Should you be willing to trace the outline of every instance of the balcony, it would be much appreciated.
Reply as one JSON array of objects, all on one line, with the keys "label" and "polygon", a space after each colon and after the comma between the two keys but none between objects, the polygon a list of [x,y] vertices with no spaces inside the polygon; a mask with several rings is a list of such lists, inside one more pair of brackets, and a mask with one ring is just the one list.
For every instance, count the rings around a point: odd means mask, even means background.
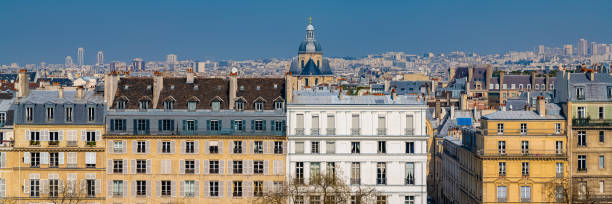
[{"label": "balcony", "polygon": [[67,164],[67,168],[77,168],[77,164]]},{"label": "balcony", "polygon": [[48,146],[54,147],[59,145],[59,141],[48,141]]},{"label": "balcony", "polygon": [[558,151],[553,149],[553,150],[546,149],[544,150],[531,149],[527,150],[523,149],[487,149],[483,150],[481,149],[477,151],[477,155],[485,157],[563,157],[567,156],[567,153]]},{"label": "balcony", "polygon": [[556,178],[563,178],[564,177],[564,173],[562,172],[557,172],[556,174]]},{"label": "balcony", "polygon": [[320,129],[318,128],[311,128],[311,135],[320,135]]},{"label": "balcony", "polygon": [[408,185],[413,185],[415,184],[415,180],[414,177],[409,177],[405,178],[405,184]]},{"label": "balcony", "polygon": [[358,128],[351,128],[351,135],[360,135],[360,130],[362,129]]},{"label": "balcony", "polygon": [[36,141],[32,140],[30,142],[30,146],[40,146],[40,141]]},{"label": "balcony", "polygon": [[386,135],[387,130],[385,129],[387,128],[378,128],[377,131],[377,135]]},{"label": "balcony", "polygon": [[577,168],[577,172],[583,173],[587,172],[587,168]]},{"label": "balcony", "polygon": [[520,198],[520,202],[531,202],[531,198],[527,197],[529,198]]},{"label": "balcony", "polygon": [[86,145],[87,143],[87,146],[92,147],[96,146],[96,141],[87,141]]},{"label": "balcony", "polygon": [[498,197],[497,200],[497,202],[507,202],[507,198],[505,197]]},{"label": "balcony", "polygon": [[405,131],[405,135],[410,136],[414,135],[414,129],[412,128],[406,128]]},{"label": "balcony", "polygon": [[607,119],[594,119],[586,118],[584,119],[573,119],[572,121],[572,125],[575,127],[580,127],[599,126],[612,126],[612,121],[611,119],[605,120]]},{"label": "balcony", "polygon": [[150,133],[150,131],[148,130],[134,130],[134,134],[137,135],[149,135]]},{"label": "balcony", "polygon": [[195,173],[195,169],[185,169],[185,174],[194,174]]},{"label": "balcony", "polygon": [[326,131],[327,131],[327,135],[335,135],[336,129],[334,128],[327,128]]},{"label": "balcony", "polygon": [[299,135],[305,135],[305,131],[304,128],[296,128],[295,131],[296,133],[294,134]]},{"label": "balcony", "polygon": [[70,147],[77,147],[77,141],[67,141],[67,146]]}]

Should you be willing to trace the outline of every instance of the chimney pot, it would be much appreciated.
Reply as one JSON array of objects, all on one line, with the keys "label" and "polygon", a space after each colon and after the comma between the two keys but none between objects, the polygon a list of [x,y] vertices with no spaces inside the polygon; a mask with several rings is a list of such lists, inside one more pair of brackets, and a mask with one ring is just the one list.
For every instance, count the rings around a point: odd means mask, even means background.
[{"label": "chimney pot", "polygon": [[64,98],[64,91],[63,87],[60,86],[58,89],[58,98]]},{"label": "chimney pot", "polygon": [[85,93],[84,87],[82,86],[78,86],[76,90],[76,98],[79,99],[83,99],[85,94],[84,91]]}]

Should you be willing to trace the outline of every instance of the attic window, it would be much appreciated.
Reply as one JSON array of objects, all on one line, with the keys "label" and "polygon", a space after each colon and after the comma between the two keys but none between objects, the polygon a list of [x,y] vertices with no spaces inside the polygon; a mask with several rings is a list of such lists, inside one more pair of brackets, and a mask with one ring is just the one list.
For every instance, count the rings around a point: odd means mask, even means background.
[{"label": "attic window", "polygon": [[276,84],[274,84],[274,89],[277,89],[278,85]]},{"label": "attic window", "polygon": [[258,111],[263,111],[264,105],[264,103],[262,102],[255,102],[254,107],[255,105],[255,110]]},{"label": "attic window", "polygon": [[174,85],[171,85],[170,88],[170,90],[174,90]]},{"label": "attic window", "polygon": [[117,100],[116,108],[119,109],[125,109],[126,102],[122,100],[118,101]]},{"label": "attic window", "polygon": [[262,87],[258,86],[257,85],[256,90],[260,90],[261,88]]},{"label": "attic window", "polygon": [[129,86],[127,85],[125,85],[124,88],[124,90],[128,90]]},{"label": "attic window", "polygon": [[195,85],[194,88],[194,90],[197,90],[195,91],[199,90],[199,86],[197,85]]},{"label": "attic window", "polygon": [[240,91],[244,91],[244,86],[242,84],[240,87]]}]

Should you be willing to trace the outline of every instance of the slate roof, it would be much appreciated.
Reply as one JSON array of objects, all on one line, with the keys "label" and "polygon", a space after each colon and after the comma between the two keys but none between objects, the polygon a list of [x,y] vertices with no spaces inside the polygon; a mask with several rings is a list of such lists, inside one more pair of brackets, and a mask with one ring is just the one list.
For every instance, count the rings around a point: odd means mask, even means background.
[{"label": "slate roof", "polygon": [[119,81],[116,94],[114,99],[115,101],[112,106],[112,108],[116,108],[116,101],[120,100],[127,99],[125,106],[126,109],[139,109],[139,101],[145,97],[153,99],[153,92],[152,88],[147,88],[148,86],[152,87],[153,83],[153,79],[149,77],[128,77],[126,78],[121,78]]},{"label": "slate roof", "polygon": [[[176,77],[172,78],[163,78],[163,88],[161,92],[157,108],[159,109],[163,109],[163,102],[170,97],[175,98],[174,109],[187,109],[188,101],[197,99],[199,101],[196,106],[197,109],[210,109],[213,101],[220,99],[222,109],[229,107],[229,98],[228,94],[229,90],[229,83],[227,80],[219,78],[195,78],[193,83],[190,84],[186,82],[186,78],[182,77]],[[175,88],[172,90],[172,85]],[[195,87],[197,84],[197,90]]]},{"label": "slate roof", "polygon": [[[13,82],[17,81],[18,75],[18,73],[0,73],[0,81],[2,80],[6,80],[12,82]],[[27,72],[29,79],[30,82],[34,82],[36,77],[36,72]]]},{"label": "slate roof", "polygon": [[67,78],[38,78],[37,81],[37,83],[40,83],[41,81],[45,81],[50,83],[51,84],[57,83],[62,86],[73,86],[73,81]]},{"label": "slate roof", "polygon": [[244,109],[247,110],[253,110],[256,100],[263,100],[265,110],[270,110],[274,109],[274,101],[285,101],[285,80],[282,78],[237,78],[238,85],[238,89],[235,97],[242,97],[246,101]]},{"label": "slate roof", "polygon": [[49,103],[62,104],[68,103],[77,104],[84,104],[89,103],[102,104],[104,101],[102,94],[97,94],[92,90],[85,89],[85,96],[81,99],[76,98],[76,91],[70,91],[64,90],[64,98],[59,98],[58,90],[31,90],[27,97],[19,100],[20,103],[45,104]]},{"label": "slate roof", "polygon": [[559,114],[560,108],[557,104],[546,104],[547,114],[543,117],[534,111],[497,111],[497,112],[482,116],[483,119],[494,120],[564,120],[565,118]]},{"label": "slate roof", "polygon": [[333,73],[329,64],[329,60],[327,59],[322,59],[322,63],[318,66],[311,60],[305,63],[304,68],[301,68],[301,66],[297,58],[294,58],[291,63],[289,71],[294,75],[298,76],[301,75],[333,75]]},{"label": "slate roof", "polygon": [[336,91],[322,90],[318,91],[303,90],[294,92],[293,101],[289,104],[318,105],[335,105],[339,104],[348,105],[421,105],[425,106],[425,101],[417,101],[417,97],[415,96],[398,95],[396,100],[392,100],[390,95],[369,95],[359,96],[343,95],[342,99],[339,98],[339,93]]}]

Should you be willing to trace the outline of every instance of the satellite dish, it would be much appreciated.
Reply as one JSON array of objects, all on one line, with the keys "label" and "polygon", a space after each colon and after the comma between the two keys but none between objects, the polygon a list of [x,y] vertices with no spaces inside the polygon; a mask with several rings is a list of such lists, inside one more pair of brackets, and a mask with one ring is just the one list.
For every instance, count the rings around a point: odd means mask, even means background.
[{"label": "satellite dish", "polygon": [[238,69],[237,71],[237,67],[236,69],[235,67],[231,69],[231,73],[235,74],[236,72],[237,74]]}]

